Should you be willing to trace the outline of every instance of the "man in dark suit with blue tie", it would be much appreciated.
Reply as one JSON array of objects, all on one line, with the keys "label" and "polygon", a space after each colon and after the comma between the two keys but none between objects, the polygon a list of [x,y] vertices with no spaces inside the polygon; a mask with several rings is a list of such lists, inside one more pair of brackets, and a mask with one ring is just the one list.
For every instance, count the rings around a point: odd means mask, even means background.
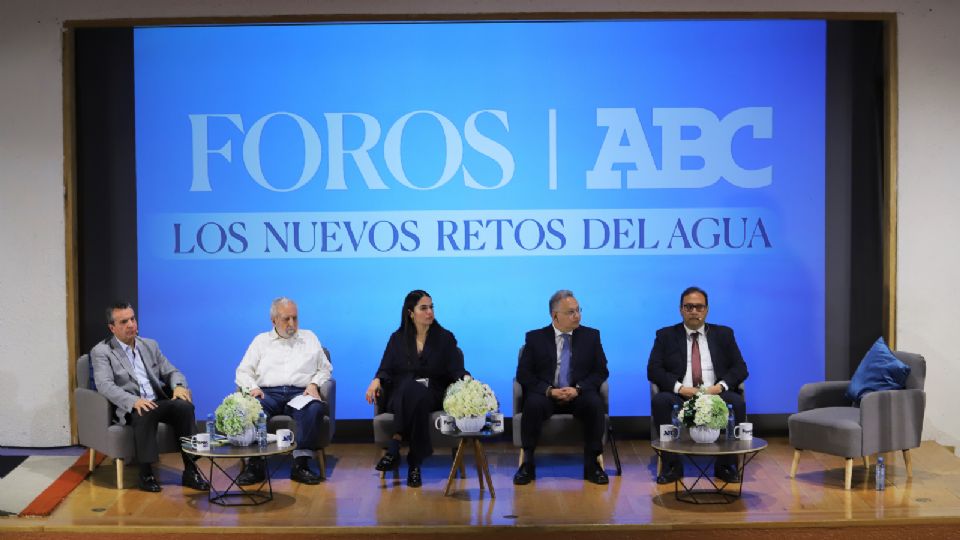
[{"label": "man in dark suit with blue tie", "polygon": [[[706,393],[719,395],[727,404],[732,405],[737,424],[746,420],[745,398],[736,389],[748,377],[747,367],[735,339],[733,330],[726,326],[704,323],[709,309],[707,293],[698,287],[689,287],[680,296],[680,313],[684,322],[657,330],[656,338],[649,357],[647,369],[649,380],[658,386],[659,392],[653,396],[651,410],[653,425],[670,424],[673,405],[680,405],[697,394],[699,388],[704,388]],[[661,472],[657,479],[658,484],[673,483],[683,476],[683,468],[676,454],[663,454]],[[715,475],[725,482],[739,482],[735,459],[721,457],[716,460]]]},{"label": "man in dark suit with blue tie", "polygon": [[602,446],[605,410],[599,389],[608,376],[607,364],[598,330],[580,325],[581,309],[571,290],[559,290],[548,301],[553,324],[526,334],[525,345],[518,364],[516,378],[523,388],[523,417],[521,437],[524,459],[513,479],[514,485],[526,485],[536,478],[534,454],[544,421],[555,413],[571,413],[583,424],[584,438],[584,479],[597,484],[608,484],[608,478],[599,462]]}]

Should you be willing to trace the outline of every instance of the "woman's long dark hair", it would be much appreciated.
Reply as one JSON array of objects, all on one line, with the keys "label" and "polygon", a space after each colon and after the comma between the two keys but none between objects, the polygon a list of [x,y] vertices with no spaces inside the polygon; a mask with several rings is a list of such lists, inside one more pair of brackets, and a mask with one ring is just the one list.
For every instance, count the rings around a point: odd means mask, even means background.
[{"label": "woman's long dark hair", "polygon": [[[403,338],[407,354],[407,360],[409,364],[417,358],[416,343],[416,328],[410,316],[418,302],[424,297],[432,298],[425,290],[413,290],[406,295],[402,309],[400,325],[398,330]],[[439,328],[443,328],[435,318],[432,327]]]}]

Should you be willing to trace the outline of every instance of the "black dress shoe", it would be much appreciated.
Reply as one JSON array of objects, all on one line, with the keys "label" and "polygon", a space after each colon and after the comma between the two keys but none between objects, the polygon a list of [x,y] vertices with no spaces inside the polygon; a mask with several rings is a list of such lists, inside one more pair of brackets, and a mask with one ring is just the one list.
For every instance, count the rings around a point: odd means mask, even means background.
[{"label": "black dress shoe", "polygon": [[400,458],[399,454],[390,453],[388,452],[379,460],[375,467],[376,470],[382,472],[396,469],[400,463]]},{"label": "black dress shoe", "polygon": [[739,483],[740,481],[739,475],[736,466],[730,465],[717,465],[715,468],[715,476],[719,479],[727,483]]},{"label": "black dress shoe", "polygon": [[250,458],[247,463],[243,471],[237,477],[236,484],[240,486],[247,486],[261,483],[266,480],[265,469],[266,465],[263,458]]},{"label": "black dress shoe", "polygon": [[184,471],[182,475],[182,480],[181,482],[182,486],[191,488],[200,491],[209,491],[210,487],[208,483],[199,472],[197,469],[193,468]]},{"label": "black dress shoe", "polygon": [[666,466],[661,470],[661,474],[657,476],[656,481],[659,485],[673,483],[683,478],[683,469],[678,463],[670,466]]},{"label": "black dress shoe", "polygon": [[590,465],[585,466],[584,473],[584,480],[600,485],[605,485],[609,483],[608,475],[607,475],[602,467],[597,462],[593,462],[592,466]]},{"label": "black dress shoe", "polygon": [[292,468],[290,477],[292,481],[309,485],[314,485],[318,484],[322,481],[321,477],[314,473],[307,467],[302,467],[294,465]]},{"label": "black dress shoe", "polygon": [[156,493],[161,491],[161,488],[154,475],[146,475],[139,478],[138,486],[141,491],[150,492]]},{"label": "black dress shoe", "polygon": [[407,485],[414,488],[421,487],[422,483],[421,468],[418,466],[410,466],[408,470],[407,481]]},{"label": "black dress shoe", "polygon": [[527,463],[522,463],[513,477],[513,485],[525,485],[536,479],[535,465]]}]

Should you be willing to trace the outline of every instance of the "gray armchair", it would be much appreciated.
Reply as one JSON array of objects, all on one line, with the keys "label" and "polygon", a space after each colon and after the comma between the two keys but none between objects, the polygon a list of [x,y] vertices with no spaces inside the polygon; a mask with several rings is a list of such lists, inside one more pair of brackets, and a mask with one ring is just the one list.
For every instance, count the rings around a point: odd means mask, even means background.
[{"label": "gray armchair", "polygon": [[[336,404],[336,380],[332,378],[319,387],[321,397],[328,407],[327,414],[324,418],[320,433],[319,449],[315,452],[319,467],[320,477],[326,479],[326,461],[325,448],[330,445],[335,432]],[[289,415],[275,415],[268,419],[267,431],[274,434],[277,429],[289,429],[296,432],[297,428],[296,421]],[[322,348],[332,365],[331,353],[326,347]]]},{"label": "gray armchair", "polygon": [[[386,396],[382,395],[380,399],[375,400],[374,407],[373,427],[375,444],[385,452],[394,434],[394,413],[386,412],[382,403]],[[451,455],[455,455],[460,439],[442,434],[436,427],[436,419],[444,414],[443,410],[432,411],[430,418],[430,433],[431,443],[434,448],[451,448]],[[462,463],[459,472],[460,476],[465,477],[464,467]],[[385,477],[385,472],[380,472],[381,479]],[[462,351],[458,347],[458,352],[463,355]]]},{"label": "gray armchair", "polygon": [[845,457],[844,489],[851,489],[853,460],[861,457],[865,467],[869,468],[869,456],[880,453],[902,451],[908,477],[913,477],[909,449],[919,447],[925,407],[925,360],[923,356],[907,352],[893,351],[895,356],[910,367],[911,371],[904,389],[872,392],[863,396],[859,407],[855,407],[844,394],[850,381],[829,381],[806,384],[801,388],[798,400],[798,412],[788,418],[789,442],[795,449],[790,475],[795,478],[802,449]]},{"label": "gray armchair", "polygon": [[[74,392],[77,416],[77,427],[79,444],[89,449],[89,470],[94,471],[95,452],[99,452],[115,459],[116,465],[116,481],[117,489],[123,489],[123,468],[126,463],[135,461],[134,431],[131,426],[114,424],[115,408],[106,398],[91,387],[90,364],[89,355],[85,354],[79,358],[76,368],[76,378],[77,386]],[[160,422],[157,433],[159,451],[163,453],[180,451],[180,446],[172,427]]]},{"label": "gray armchair", "polygon": [[[583,441],[583,432],[581,424],[572,414],[553,414],[543,425],[539,445],[566,445],[577,444]],[[515,447],[521,448],[519,460],[519,464],[523,463],[524,458],[521,439],[523,392],[523,386],[514,378],[513,383],[513,415],[512,420],[513,442]],[[599,390],[606,409],[605,420],[606,425],[602,443],[609,444],[615,463],[616,471],[618,476],[622,474],[622,469],[614,437],[609,415],[609,386],[605,380]],[[521,346],[518,356],[522,355],[523,346]],[[603,457],[601,453],[601,467]]]}]

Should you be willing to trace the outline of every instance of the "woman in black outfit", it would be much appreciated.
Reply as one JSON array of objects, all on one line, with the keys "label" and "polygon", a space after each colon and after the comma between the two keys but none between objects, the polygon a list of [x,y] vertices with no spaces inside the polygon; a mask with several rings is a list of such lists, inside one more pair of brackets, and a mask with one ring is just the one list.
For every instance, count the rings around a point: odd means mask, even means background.
[{"label": "woman in black outfit", "polygon": [[442,327],[434,318],[432,298],[424,290],[414,290],[407,295],[403,305],[400,326],[390,337],[375,377],[364,394],[368,404],[382,397],[386,400],[385,410],[394,414],[394,435],[385,455],[375,466],[378,471],[391,470],[399,465],[399,449],[401,441],[409,443],[407,486],[418,487],[422,484],[420,468],[423,460],[432,454],[430,416],[433,411],[441,409],[445,390],[453,382],[465,376],[463,358],[453,334]]}]

